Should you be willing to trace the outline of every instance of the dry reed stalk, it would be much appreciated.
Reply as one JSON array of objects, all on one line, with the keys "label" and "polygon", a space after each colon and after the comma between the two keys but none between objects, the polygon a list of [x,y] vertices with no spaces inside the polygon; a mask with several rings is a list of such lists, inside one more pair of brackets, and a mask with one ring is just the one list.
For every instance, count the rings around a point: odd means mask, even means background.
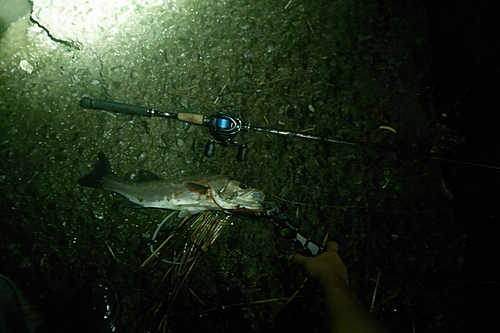
[{"label": "dry reed stalk", "polygon": [[165,259],[165,256],[173,255],[168,258],[170,266],[157,286],[150,301],[146,306],[148,312],[146,322],[153,323],[160,315],[161,317],[156,330],[165,332],[167,328],[168,316],[170,308],[186,279],[211,245],[213,244],[220,234],[227,221],[229,216],[221,212],[209,211],[205,211],[195,215],[184,219],[176,229],[182,231],[169,235],[165,241],[148,257],[140,267],[143,268],[149,265],[157,264],[159,260]]}]

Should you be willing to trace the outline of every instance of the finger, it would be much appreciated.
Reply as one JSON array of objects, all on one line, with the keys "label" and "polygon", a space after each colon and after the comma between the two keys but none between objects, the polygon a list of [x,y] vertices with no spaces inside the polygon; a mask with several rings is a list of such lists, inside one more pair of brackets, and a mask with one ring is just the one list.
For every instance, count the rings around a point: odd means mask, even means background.
[{"label": "finger", "polygon": [[331,241],[329,242],[328,242],[326,247],[326,251],[331,251],[337,253],[339,248],[339,247],[338,243],[334,242],[335,241]]}]

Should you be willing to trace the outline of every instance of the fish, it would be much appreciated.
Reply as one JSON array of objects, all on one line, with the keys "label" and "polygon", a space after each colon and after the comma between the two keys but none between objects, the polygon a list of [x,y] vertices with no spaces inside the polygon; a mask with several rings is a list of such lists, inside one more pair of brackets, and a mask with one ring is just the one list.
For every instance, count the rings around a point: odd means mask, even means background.
[{"label": "fish", "polygon": [[224,175],[208,175],[188,177],[177,180],[166,180],[162,179],[151,172],[143,171],[139,172],[137,181],[127,180],[120,178],[113,172],[110,162],[103,153],[99,152],[92,171],[78,180],[78,184],[85,187],[107,190],[125,197],[124,206],[132,207],[158,208],[179,211],[178,216],[180,218],[193,215],[206,210],[217,210],[230,212],[235,211],[258,211],[262,209],[265,196],[263,192],[254,188],[248,188],[239,181]]}]

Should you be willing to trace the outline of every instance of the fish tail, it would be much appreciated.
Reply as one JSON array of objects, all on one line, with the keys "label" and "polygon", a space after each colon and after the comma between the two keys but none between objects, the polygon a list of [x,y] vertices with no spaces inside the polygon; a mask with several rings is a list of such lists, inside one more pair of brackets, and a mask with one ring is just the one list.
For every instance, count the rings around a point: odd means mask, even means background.
[{"label": "fish tail", "polygon": [[104,178],[112,173],[111,165],[110,165],[109,161],[103,153],[99,152],[97,156],[97,159],[94,165],[94,169],[89,173],[83,177],[78,180],[78,184],[88,187],[103,189],[103,184]]}]

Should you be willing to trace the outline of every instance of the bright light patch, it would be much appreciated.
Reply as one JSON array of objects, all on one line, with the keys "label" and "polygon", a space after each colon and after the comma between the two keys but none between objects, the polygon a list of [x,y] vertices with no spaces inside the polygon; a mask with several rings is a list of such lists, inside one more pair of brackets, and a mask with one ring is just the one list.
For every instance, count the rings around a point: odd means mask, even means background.
[{"label": "bright light patch", "polygon": [[123,41],[124,36],[132,41],[139,39],[145,29],[144,25],[137,25],[137,21],[142,19],[147,21],[152,9],[158,9],[152,12],[165,15],[165,11],[175,11],[178,7],[178,1],[174,0],[117,0],[34,0],[32,18],[37,23],[46,31],[53,40],[66,43],[81,48],[99,46],[103,44],[112,43],[117,39]]}]

